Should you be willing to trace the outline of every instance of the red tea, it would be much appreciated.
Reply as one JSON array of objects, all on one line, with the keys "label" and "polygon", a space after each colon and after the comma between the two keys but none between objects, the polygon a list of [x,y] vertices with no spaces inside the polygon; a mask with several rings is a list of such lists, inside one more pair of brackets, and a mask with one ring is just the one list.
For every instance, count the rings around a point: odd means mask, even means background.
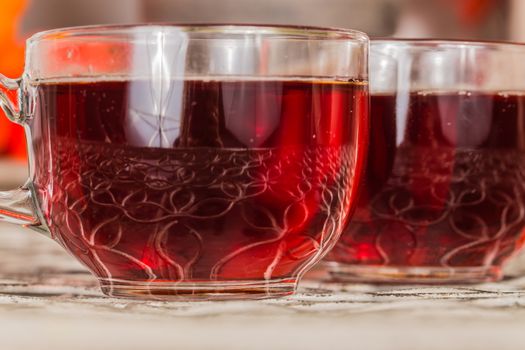
[{"label": "red tea", "polygon": [[366,85],[358,82],[292,80],[228,81],[207,80],[138,81],[52,82],[36,84],[39,103],[32,121],[35,141],[35,165],[38,169],[35,185],[41,199],[41,209],[53,235],[98,275],[114,280],[192,282],[197,281],[275,279],[296,276],[340,230],[353,200],[353,174],[359,174],[362,144],[366,142],[367,98]]},{"label": "red tea", "polygon": [[374,95],[371,99],[371,142],[367,168],[356,212],[338,244],[331,254],[331,260],[355,266],[488,268],[501,266],[502,262],[519,249],[523,243],[525,220],[525,95],[514,93],[430,93],[421,92],[408,95]]}]

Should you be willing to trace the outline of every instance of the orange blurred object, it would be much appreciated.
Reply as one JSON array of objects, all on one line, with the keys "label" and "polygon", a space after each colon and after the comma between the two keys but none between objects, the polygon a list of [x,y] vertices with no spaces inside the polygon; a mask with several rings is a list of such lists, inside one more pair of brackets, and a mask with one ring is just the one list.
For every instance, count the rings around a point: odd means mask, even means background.
[{"label": "orange blurred object", "polygon": [[478,25],[488,16],[489,16],[492,9],[497,6],[500,0],[446,0],[448,6],[452,6],[455,12],[455,14],[460,20],[464,24],[468,26],[474,26]]},{"label": "orange blurred object", "polygon": [[[0,30],[0,68],[0,72],[5,75],[11,77],[18,77],[22,74],[24,66],[24,42],[17,37],[17,32],[18,24],[25,9],[27,4],[27,0],[0,0]],[[0,115],[0,154],[3,155],[7,154],[22,159],[26,157],[26,145],[24,132],[22,127],[14,124],[7,120],[6,116]]]}]

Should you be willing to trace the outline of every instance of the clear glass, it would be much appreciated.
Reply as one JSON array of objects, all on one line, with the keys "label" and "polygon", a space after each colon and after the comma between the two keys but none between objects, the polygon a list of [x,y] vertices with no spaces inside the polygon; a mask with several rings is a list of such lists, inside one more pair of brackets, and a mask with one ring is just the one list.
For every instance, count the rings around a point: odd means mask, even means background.
[{"label": "clear glass", "polygon": [[[312,28],[226,25],[146,25],[134,26],[72,28],[41,33],[28,40],[25,76],[19,81],[3,79],[2,105],[12,120],[25,126],[29,141],[31,178],[23,189],[0,194],[1,218],[34,227],[54,238],[98,277],[104,293],[114,296],[184,300],[275,297],[292,293],[300,276],[335,244],[354,199],[366,149],[368,124],[367,36],[356,31]],[[16,91],[18,100],[11,99]]]},{"label": "clear glass", "polygon": [[523,246],[525,235],[525,45],[504,43],[419,40],[372,40],[371,45],[370,71],[371,79],[371,142],[366,173],[356,212],[329,258],[329,266],[334,277],[349,281],[360,280],[376,282],[413,283],[446,283],[492,281],[502,278],[502,265]]}]

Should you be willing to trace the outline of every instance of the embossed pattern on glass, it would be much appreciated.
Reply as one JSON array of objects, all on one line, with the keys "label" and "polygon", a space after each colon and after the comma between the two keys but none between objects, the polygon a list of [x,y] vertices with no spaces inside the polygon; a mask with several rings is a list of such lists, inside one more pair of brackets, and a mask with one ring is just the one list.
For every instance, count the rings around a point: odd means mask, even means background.
[{"label": "embossed pattern on glass", "polygon": [[[180,96],[175,94],[167,104],[182,105],[181,113],[170,115],[180,127],[171,141],[169,124],[161,122],[132,90],[143,91],[142,99],[149,100],[147,82],[64,83],[42,84],[36,87],[40,102],[34,118],[46,121],[41,144],[52,144],[50,154],[42,147],[35,155],[37,167],[52,164],[49,172],[39,172],[35,180],[35,186],[44,204],[42,208],[52,234],[111,286],[112,279],[146,282],[169,281],[174,282],[252,280],[287,281],[327,247],[340,232],[351,200],[357,142],[354,132],[362,121],[353,112],[366,107],[365,86],[352,83],[293,81],[208,81],[184,81]],[[145,117],[140,129],[129,130],[137,124],[137,110]],[[317,104],[315,109],[307,108],[313,101]]]}]

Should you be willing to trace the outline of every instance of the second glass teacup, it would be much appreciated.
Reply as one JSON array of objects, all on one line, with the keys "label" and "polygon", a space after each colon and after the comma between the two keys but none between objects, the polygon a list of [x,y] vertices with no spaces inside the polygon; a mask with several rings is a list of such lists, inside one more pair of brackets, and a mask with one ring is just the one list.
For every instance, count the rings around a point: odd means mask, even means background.
[{"label": "second glass teacup", "polygon": [[[28,40],[26,72],[20,81],[3,78],[2,105],[12,120],[25,126],[30,145],[31,179],[24,190],[0,193],[0,217],[11,222],[31,225],[51,235],[97,276],[105,293],[114,296],[196,299],[261,298],[291,294],[303,272],[320,259],[336,241],[353,203],[366,149],[368,124],[367,35],[349,30],[259,26],[150,26],[72,28],[41,33]],[[9,99],[18,92],[17,102]]]},{"label": "second glass teacup", "polygon": [[367,170],[356,213],[329,259],[330,270],[337,279],[379,282],[429,282],[433,283],[476,282],[501,279],[501,265],[523,245],[525,229],[525,45],[501,43],[463,42],[428,40],[386,40],[371,41],[371,139]]}]

